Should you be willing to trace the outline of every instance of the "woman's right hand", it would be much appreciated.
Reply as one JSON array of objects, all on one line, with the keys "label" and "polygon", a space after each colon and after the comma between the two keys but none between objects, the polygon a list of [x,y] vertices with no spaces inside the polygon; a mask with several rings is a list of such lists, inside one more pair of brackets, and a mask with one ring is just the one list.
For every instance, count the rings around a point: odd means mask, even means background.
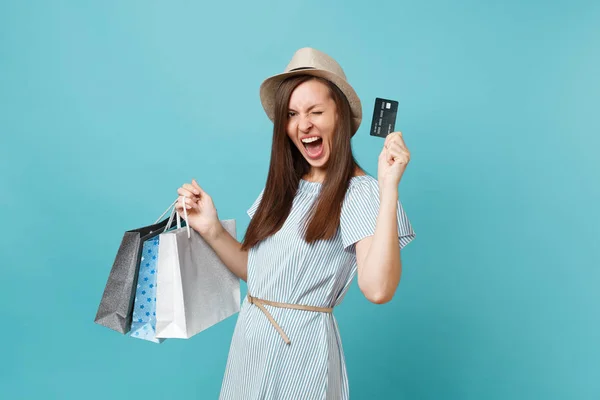
[{"label": "woman's right hand", "polygon": [[185,197],[185,201],[187,213],[187,224],[199,233],[203,237],[217,233],[218,229],[222,227],[219,220],[217,212],[212,199],[198,184],[194,179],[192,182],[183,184],[177,191],[179,195],[176,205],[176,210],[179,214],[181,218],[185,218],[182,199]]}]

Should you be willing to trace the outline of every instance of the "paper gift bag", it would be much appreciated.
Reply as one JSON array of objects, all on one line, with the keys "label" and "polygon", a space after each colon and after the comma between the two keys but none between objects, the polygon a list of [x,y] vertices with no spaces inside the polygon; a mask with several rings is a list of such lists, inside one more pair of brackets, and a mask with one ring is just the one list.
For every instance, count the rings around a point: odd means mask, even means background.
[{"label": "paper gift bag", "polygon": [[144,242],[140,263],[135,296],[130,336],[136,338],[142,339],[157,343],[161,343],[164,339],[159,339],[155,337],[156,325],[156,300],[157,264],[159,241],[159,235]]},{"label": "paper gift bag", "polygon": [[[240,280],[225,266],[212,249],[195,230],[178,229],[159,235],[159,248],[156,317],[156,338],[189,338],[240,311]],[[236,237],[236,227],[235,220],[223,220],[222,225],[232,236]]]},{"label": "paper gift bag", "polygon": [[[131,326],[133,306],[142,246],[145,241],[162,233],[172,222],[172,214],[171,217],[158,223],[125,232],[112,266],[95,318],[95,323],[107,327],[123,334],[129,332]],[[173,207],[174,203],[158,218],[158,222]]]}]

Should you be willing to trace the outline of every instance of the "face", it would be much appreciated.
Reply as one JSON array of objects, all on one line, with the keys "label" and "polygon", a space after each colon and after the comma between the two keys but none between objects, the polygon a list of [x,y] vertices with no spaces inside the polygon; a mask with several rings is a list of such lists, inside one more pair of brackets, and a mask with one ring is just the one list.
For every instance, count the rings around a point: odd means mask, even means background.
[{"label": "face", "polygon": [[337,120],[337,112],[336,105],[329,92],[329,88],[323,83],[317,80],[309,80],[299,85],[292,93],[290,98],[287,128],[287,134],[314,170],[325,170],[333,147],[333,137]]}]

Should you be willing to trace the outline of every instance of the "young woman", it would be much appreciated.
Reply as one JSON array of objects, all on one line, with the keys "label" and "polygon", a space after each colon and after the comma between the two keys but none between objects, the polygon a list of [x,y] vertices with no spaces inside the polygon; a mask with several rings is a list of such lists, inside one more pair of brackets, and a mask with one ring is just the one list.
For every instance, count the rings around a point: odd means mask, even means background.
[{"label": "young woman", "polygon": [[266,185],[248,212],[251,220],[242,244],[222,228],[212,199],[194,180],[179,188],[178,213],[183,214],[181,195],[185,198],[189,225],[207,241],[230,270],[247,283],[248,291],[237,320],[220,395],[220,399],[345,399],[349,397],[347,375],[340,335],[332,310],[340,304],[356,273],[359,287],[369,301],[380,304],[391,300],[399,282],[402,268],[400,250],[414,238],[415,234],[399,200],[398,185],[411,156],[399,131],[387,136],[379,158],[377,179],[365,174],[352,155],[351,140],[362,120],[361,103],[338,63],[326,54],[311,48],[304,48],[297,51],[283,74],[273,76],[261,84],[261,101],[267,114],[274,124],[271,160]]}]

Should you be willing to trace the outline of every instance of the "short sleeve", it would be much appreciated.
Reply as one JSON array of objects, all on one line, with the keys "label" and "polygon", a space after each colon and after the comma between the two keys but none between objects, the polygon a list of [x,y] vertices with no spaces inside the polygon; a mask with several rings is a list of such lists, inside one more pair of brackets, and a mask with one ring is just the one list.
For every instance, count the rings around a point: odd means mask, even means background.
[{"label": "short sleeve", "polygon": [[[374,234],[380,206],[379,187],[376,179],[373,179],[360,182],[349,187],[343,204],[340,220],[340,232],[343,245],[346,250],[358,241]],[[404,247],[414,239],[416,235],[406,214],[400,201],[398,201],[397,208],[397,213],[398,237],[400,249]]]},{"label": "short sleeve", "polygon": [[262,199],[263,194],[264,192],[264,188],[260,193],[259,195],[252,205],[247,211],[247,213],[251,219],[254,215],[259,206]]}]

